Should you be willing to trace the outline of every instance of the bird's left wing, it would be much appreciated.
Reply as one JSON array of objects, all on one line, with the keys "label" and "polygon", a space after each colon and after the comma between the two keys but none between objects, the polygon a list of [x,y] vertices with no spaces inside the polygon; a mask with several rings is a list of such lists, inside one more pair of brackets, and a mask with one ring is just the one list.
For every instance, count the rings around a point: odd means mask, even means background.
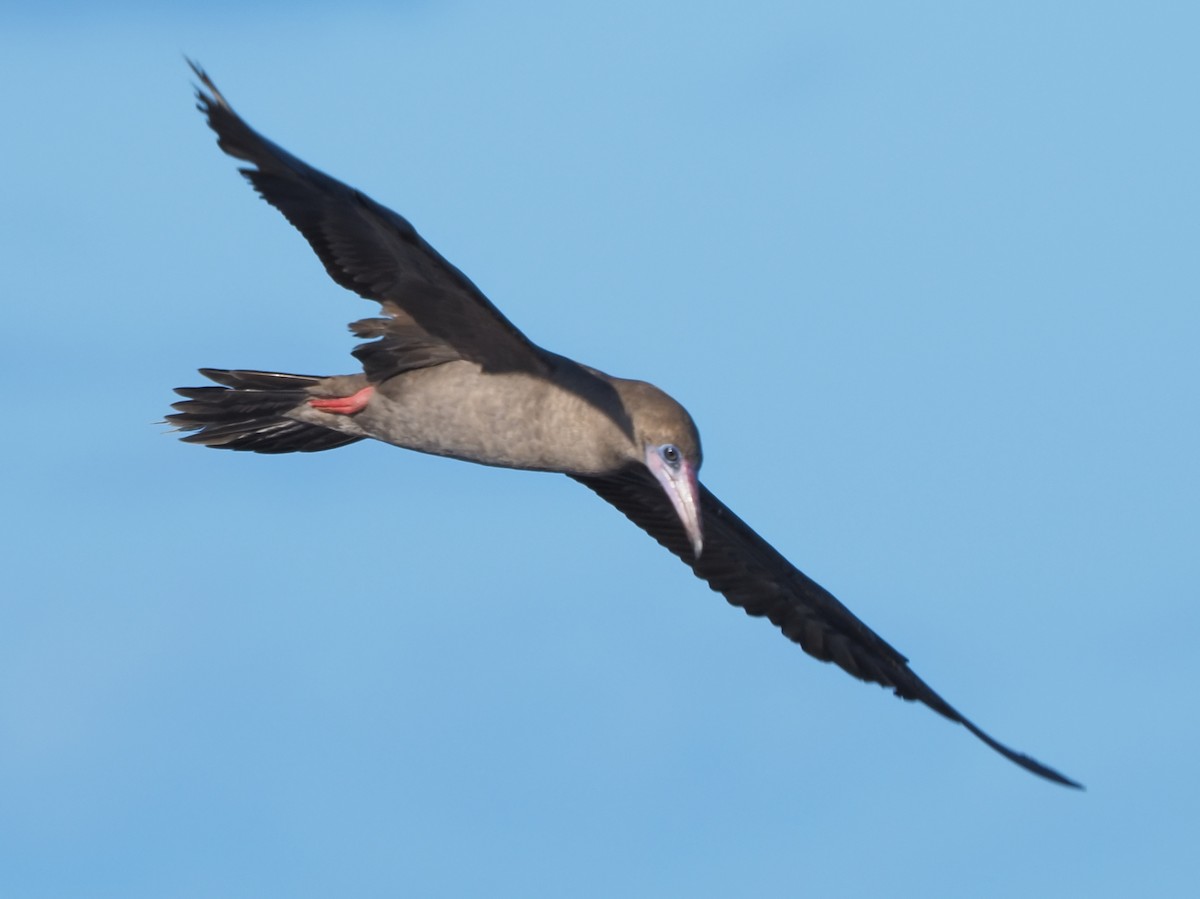
[{"label": "bird's left wing", "polygon": [[[354,329],[363,336],[385,337],[378,349],[412,356],[415,344],[419,355],[435,344],[443,348],[439,355],[476,361],[488,371],[547,371],[546,356],[511,323],[468,278],[428,244],[406,219],[352,188],[310,166],[257,133],[240,118],[199,65],[190,63],[203,88],[197,90],[198,107],[218,137],[218,145],[229,155],[253,164],[240,170],[265,200],[278,209],[305,237],[334,281],[363,297],[379,302],[390,319],[359,322]],[[375,351],[369,363],[386,372],[389,366]]]},{"label": "bird's left wing", "polygon": [[701,485],[702,554],[696,559],[689,539],[668,499],[651,475],[634,467],[609,477],[573,477],[600,495],[692,568],[695,574],[749,615],[767,618],[807,653],[823,661],[832,662],[856,678],[886,686],[904,699],[922,702],[940,714],[963,725],[992,748],[1025,769],[1060,784],[1076,787],[1080,785],[1037,761],[998,742],[955,710],[909,668],[907,659],[863,623],[829,592],[805,575],[732,512],[706,488]]}]

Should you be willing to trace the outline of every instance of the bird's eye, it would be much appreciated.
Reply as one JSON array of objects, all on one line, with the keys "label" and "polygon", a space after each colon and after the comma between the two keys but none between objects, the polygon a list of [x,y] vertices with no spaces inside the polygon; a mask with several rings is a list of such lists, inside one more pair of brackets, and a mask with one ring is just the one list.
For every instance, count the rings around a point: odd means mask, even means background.
[{"label": "bird's eye", "polygon": [[677,447],[671,444],[667,444],[662,447],[660,451],[661,456],[666,463],[672,467],[678,466],[682,459],[682,455]]}]

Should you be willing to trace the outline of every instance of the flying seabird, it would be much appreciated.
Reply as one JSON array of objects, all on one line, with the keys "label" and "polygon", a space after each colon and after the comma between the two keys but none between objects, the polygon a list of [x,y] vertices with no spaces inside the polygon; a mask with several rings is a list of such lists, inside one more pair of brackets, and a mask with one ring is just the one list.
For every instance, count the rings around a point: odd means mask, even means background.
[{"label": "flying seabird", "polygon": [[184,441],[217,448],[267,453],[320,452],[371,438],[408,449],[492,466],[563,473],[593,490],[680,559],[733,605],[770,621],[808,654],[928,707],[964,727],[997,752],[1034,774],[1070,787],[1082,786],[1030,757],[999,743],[952,707],[911,670],[906,659],[818,584],[808,578],[724,505],[697,478],[702,458],[699,434],[688,412],[662,390],[645,382],[614,377],[534,345],[463,274],[426,243],[407,220],[358,191],[314,169],[248,127],[200,67],[190,63],[199,81],[197,104],[226,154],[250,164],[240,170],[261,196],[303,234],[335,283],[381,305],[382,316],[352,322],[351,331],[368,340],[353,351],[363,371],[330,378],[249,370],[199,369],[216,386],[181,388],[168,421],[186,433]]}]

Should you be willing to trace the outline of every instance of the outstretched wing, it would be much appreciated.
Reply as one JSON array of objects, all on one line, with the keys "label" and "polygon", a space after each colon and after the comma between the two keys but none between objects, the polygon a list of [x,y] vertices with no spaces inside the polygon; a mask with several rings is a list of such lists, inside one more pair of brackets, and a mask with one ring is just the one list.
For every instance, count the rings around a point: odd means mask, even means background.
[{"label": "outstretched wing", "polygon": [[[395,329],[394,350],[402,351],[416,342],[450,349],[440,355],[475,361],[490,371],[546,371],[544,355],[463,274],[433,249],[407,220],[354,189],[318,171],[255,132],[237,115],[204,71],[189,61],[203,87],[197,90],[198,107],[218,137],[218,144],[227,154],[254,165],[240,170],[263,198],[278,209],[303,234],[332,278],[340,285],[382,305],[390,319],[363,323],[355,329],[384,337],[381,346],[387,344],[389,326]],[[389,368],[376,351],[367,353],[381,372]]]},{"label": "outstretched wing", "polygon": [[902,698],[921,702],[947,718],[962,725],[996,751],[1027,770],[1058,783],[1073,787],[1082,786],[1052,769],[997,742],[954,709],[909,668],[907,659],[869,628],[825,589],[801,572],[701,485],[701,508],[704,538],[702,556],[695,558],[689,540],[665,494],[649,474],[632,467],[619,475],[608,477],[574,477],[619,510],[692,568],[695,574],[749,615],[767,618],[808,653],[822,661],[833,662],[854,677],[890,688]]}]

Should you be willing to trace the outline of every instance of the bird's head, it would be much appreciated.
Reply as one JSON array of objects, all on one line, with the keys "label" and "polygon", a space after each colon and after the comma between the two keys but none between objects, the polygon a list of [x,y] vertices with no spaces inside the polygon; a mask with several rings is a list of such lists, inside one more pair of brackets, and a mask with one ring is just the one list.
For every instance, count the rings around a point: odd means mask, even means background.
[{"label": "bird's head", "polygon": [[700,438],[692,418],[682,406],[661,390],[645,382],[627,381],[621,387],[622,398],[633,422],[635,451],[668,497],[688,537],[695,557],[700,557],[703,541],[698,474],[702,461]]}]

